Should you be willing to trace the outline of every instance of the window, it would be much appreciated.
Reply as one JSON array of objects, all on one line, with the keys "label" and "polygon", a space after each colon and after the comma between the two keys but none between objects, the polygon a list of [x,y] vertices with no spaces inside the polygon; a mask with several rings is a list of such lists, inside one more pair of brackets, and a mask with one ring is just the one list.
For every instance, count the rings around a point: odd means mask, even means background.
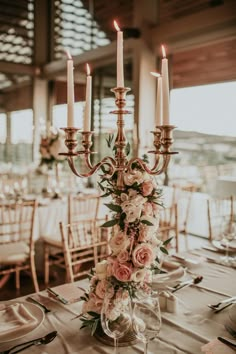
[{"label": "window", "polygon": [[180,89],[175,89],[171,91],[171,123],[177,126],[179,130],[188,131],[194,131],[213,135],[232,136],[236,136],[236,101],[235,97],[236,87],[236,82],[228,82],[219,84],[198,86]]}]

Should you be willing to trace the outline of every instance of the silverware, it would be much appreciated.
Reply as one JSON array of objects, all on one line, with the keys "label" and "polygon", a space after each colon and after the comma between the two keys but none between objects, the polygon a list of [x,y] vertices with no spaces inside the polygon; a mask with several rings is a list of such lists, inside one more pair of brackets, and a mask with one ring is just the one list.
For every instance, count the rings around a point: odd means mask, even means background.
[{"label": "silverware", "polygon": [[68,304],[68,300],[67,300],[60,295],[50,288],[46,288],[48,289],[46,290],[56,297],[61,303],[65,304]]},{"label": "silverware", "polygon": [[236,341],[232,340],[228,338],[222,337],[217,337],[218,340],[225,344],[234,348],[236,348]]},{"label": "silverware", "polygon": [[233,329],[233,328],[226,324],[225,326],[224,326],[227,331],[232,337],[236,338],[236,330]]},{"label": "silverware", "polygon": [[203,277],[201,276],[197,276],[197,277],[191,280],[187,281],[184,282],[179,284],[174,287],[174,290],[172,290],[172,294],[173,293],[183,288],[187,287],[191,285],[200,283],[202,281]]},{"label": "silverware", "polygon": [[[0,354],[12,354],[17,353],[24,350],[25,349],[35,345],[47,344],[51,342],[57,335],[57,331],[53,331],[42,337],[16,345],[7,350],[0,352]],[[12,352],[12,350],[16,349],[16,348],[20,347],[17,350]]]},{"label": "silverware", "polygon": [[231,302],[227,304],[219,309],[214,310],[214,313],[218,313],[225,309],[226,308],[234,304],[234,302]]},{"label": "silverware", "polygon": [[37,300],[29,296],[29,297],[26,298],[26,300],[30,301],[38,305],[43,309],[45,313],[47,313],[51,312],[51,310],[47,308],[47,307]]},{"label": "silverware", "polygon": [[208,308],[209,307],[213,309],[217,309],[220,305],[229,303],[235,300],[236,300],[236,296],[235,296],[222,300],[216,304],[208,304]]}]

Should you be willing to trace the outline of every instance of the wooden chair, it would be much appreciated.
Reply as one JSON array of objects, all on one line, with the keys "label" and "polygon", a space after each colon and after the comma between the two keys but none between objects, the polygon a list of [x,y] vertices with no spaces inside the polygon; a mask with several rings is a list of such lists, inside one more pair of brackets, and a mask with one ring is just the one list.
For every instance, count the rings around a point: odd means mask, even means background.
[{"label": "wooden chair", "polygon": [[222,235],[222,234],[226,229],[230,229],[231,226],[234,221],[234,201],[232,196],[229,198],[224,199],[212,198],[207,200],[208,225],[209,235],[209,240],[211,243],[213,239],[221,239]]},{"label": "wooden chair", "polygon": [[67,281],[72,282],[76,279],[82,277],[88,273],[88,269],[83,269],[81,265],[87,264],[87,266],[96,265],[99,259],[104,259],[108,254],[108,237],[108,233],[104,234],[104,233],[100,231],[104,228],[101,228],[97,225],[95,220],[90,220],[81,220],[78,222],[66,225],[66,226],[62,223],[60,223],[60,227],[62,239],[66,271]]},{"label": "wooden chair", "polygon": [[6,279],[11,273],[15,273],[16,277],[16,288],[20,290],[20,272],[23,270],[30,270],[35,290],[37,293],[39,290],[35,266],[35,262],[34,258],[35,256],[33,234],[35,210],[36,210],[36,201],[24,201],[26,202],[21,202],[5,204],[0,204],[0,275],[3,276],[2,281],[2,286],[4,283],[4,278]]},{"label": "wooden chair", "polygon": [[[86,195],[82,195],[68,195],[68,211],[67,216],[68,224],[82,220],[88,219],[95,221],[97,217],[99,208],[100,198],[99,194]],[[54,265],[64,269],[65,268],[63,248],[63,244],[61,238],[54,240],[49,237],[44,237],[44,280],[45,284],[49,284],[49,277],[50,267]]]},{"label": "wooden chair", "polygon": [[175,251],[178,252],[179,250],[179,243],[178,216],[178,210],[177,205],[176,203],[172,205],[172,206],[161,209],[160,212],[159,228],[158,232],[161,237],[162,240],[164,241],[170,238],[171,237],[173,237],[175,241]]}]

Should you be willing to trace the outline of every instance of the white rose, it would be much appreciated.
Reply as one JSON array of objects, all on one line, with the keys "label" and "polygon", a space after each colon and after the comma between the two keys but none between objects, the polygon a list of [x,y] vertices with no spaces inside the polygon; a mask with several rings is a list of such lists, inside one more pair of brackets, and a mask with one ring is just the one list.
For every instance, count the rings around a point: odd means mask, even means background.
[{"label": "white rose", "polygon": [[116,234],[110,239],[109,244],[112,250],[114,255],[116,255],[120,253],[122,251],[127,249],[130,243],[130,241],[126,234],[121,232],[117,233],[119,234]]},{"label": "white rose", "polygon": [[125,211],[126,215],[126,221],[129,223],[131,223],[135,221],[135,220],[140,218],[142,210],[142,205],[136,206],[131,204],[129,208]]},{"label": "white rose", "polygon": [[134,206],[139,206],[140,204],[143,205],[147,200],[147,198],[146,198],[139,194],[140,195],[138,195],[134,198],[132,198],[132,204],[136,205]]},{"label": "white rose", "polygon": [[124,183],[129,186],[132,186],[135,182],[139,184],[141,184],[143,181],[143,175],[141,171],[137,170],[136,170],[131,173],[125,173],[124,176]]},{"label": "white rose", "polygon": [[52,144],[49,148],[50,154],[57,160],[61,160],[61,161],[65,159],[65,156],[58,155],[60,154],[58,153],[65,152],[66,152],[66,150],[64,142],[62,138],[60,137],[58,137]]},{"label": "white rose", "polygon": [[120,198],[122,202],[124,202],[128,200],[128,195],[124,193],[121,193]]},{"label": "white rose", "polygon": [[101,280],[106,278],[107,270],[107,264],[108,264],[106,260],[104,260],[102,261],[97,263],[95,267],[95,269],[98,279]]},{"label": "white rose", "polygon": [[135,282],[142,282],[144,279],[146,275],[146,270],[144,269],[138,269],[132,273],[131,280]]}]

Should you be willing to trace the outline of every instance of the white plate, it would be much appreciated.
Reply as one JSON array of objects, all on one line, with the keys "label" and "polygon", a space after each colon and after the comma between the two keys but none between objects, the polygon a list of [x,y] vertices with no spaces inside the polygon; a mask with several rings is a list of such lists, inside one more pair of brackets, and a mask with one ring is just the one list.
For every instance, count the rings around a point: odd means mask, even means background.
[{"label": "white plate", "polygon": [[236,304],[234,305],[230,308],[228,312],[230,320],[236,325]]},{"label": "white plate", "polygon": [[[223,245],[222,245],[221,241],[217,240],[213,240],[212,243],[213,246],[220,252],[226,252],[226,247]],[[229,247],[229,252],[236,252],[236,248],[232,247],[234,248]]]},{"label": "white plate", "polygon": [[[39,328],[39,327],[42,323],[44,321],[45,315],[44,311],[38,306],[34,304],[20,301],[17,301],[17,303],[23,303],[26,308],[37,320],[36,324],[32,327],[27,329],[23,328],[23,329],[18,331],[17,334],[17,335],[13,333],[8,333],[4,338],[0,339],[0,343],[3,343],[19,339],[32,332]],[[4,302],[4,304],[8,304],[9,305],[14,303],[13,301],[9,301],[8,303]]]}]

